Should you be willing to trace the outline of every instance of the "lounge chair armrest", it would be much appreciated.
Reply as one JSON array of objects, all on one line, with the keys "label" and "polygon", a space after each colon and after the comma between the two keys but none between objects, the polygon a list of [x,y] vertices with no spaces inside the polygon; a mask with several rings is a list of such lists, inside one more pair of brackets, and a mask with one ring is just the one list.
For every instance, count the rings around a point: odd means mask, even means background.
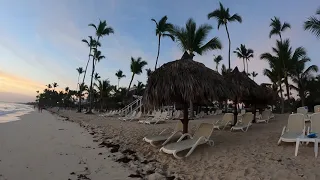
[{"label": "lounge chair armrest", "polygon": [[166,141],[162,143],[162,146],[166,145],[172,138],[174,136],[178,133],[182,133],[181,134],[183,133],[180,131],[174,131],[167,139]]},{"label": "lounge chair armrest", "polygon": [[184,134],[176,141],[179,142],[185,138],[187,136],[191,138],[192,138],[192,135],[187,133]]},{"label": "lounge chair armrest", "polygon": [[170,128],[168,128],[164,129],[163,131],[161,131],[159,135],[160,135],[165,132],[165,131],[169,129]]},{"label": "lounge chair armrest", "polygon": [[308,127],[307,130],[307,135],[310,134],[310,129],[312,128]]},{"label": "lounge chair armrest", "polygon": [[286,128],[286,126],[284,126],[281,134],[282,136],[285,132]]}]

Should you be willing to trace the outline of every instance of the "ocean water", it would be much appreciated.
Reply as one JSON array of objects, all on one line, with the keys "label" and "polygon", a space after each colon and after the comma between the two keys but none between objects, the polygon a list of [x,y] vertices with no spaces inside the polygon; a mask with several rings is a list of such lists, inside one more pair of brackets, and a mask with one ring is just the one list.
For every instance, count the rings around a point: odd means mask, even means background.
[{"label": "ocean water", "polygon": [[33,112],[33,106],[32,106],[21,104],[12,103],[0,102],[0,123],[2,123],[19,120],[21,119],[19,117],[23,115],[31,112],[32,110]]}]

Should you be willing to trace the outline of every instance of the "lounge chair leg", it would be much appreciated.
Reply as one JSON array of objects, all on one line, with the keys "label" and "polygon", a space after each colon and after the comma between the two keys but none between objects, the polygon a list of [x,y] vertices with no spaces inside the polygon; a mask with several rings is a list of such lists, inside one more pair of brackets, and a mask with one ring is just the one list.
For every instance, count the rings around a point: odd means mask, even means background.
[{"label": "lounge chair leg", "polygon": [[[176,150],[173,154],[174,157],[178,159],[183,159],[183,157],[178,156]],[[189,150],[189,152],[190,152],[190,151]],[[187,156],[186,155],[186,157],[187,157]]]},{"label": "lounge chair leg", "polygon": [[277,144],[280,145],[282,141],[281,138],[280,138]]}]

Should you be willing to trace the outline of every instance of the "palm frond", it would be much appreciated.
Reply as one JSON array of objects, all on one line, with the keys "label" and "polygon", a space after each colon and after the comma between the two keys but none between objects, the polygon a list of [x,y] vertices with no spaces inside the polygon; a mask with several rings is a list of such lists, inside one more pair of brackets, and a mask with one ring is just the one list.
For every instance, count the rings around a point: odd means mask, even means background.
[{"label": "palm frond", "polygon": [[242,23],[242,19],[240,15],[236,14],[232,15],[228,20],[230,22],[239,21],[237,22]]},{"label": "palm frond", "polygon": [[304,24],[304,29],[309,31],[314,34],[318,37],[320,38],[320,19],[315,18],[317,17],[312,16],[310,17],[309,17],[307,21]]}]

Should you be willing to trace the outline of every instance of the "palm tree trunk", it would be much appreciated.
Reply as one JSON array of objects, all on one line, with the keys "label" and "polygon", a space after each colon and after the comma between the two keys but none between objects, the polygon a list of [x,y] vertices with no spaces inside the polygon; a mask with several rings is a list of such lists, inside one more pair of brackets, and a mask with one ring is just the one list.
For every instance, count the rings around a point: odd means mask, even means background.
[{"label": "palm tree trunk", "polygon": [[247,68],[247,74],[249,70],[248,67],[248,60],[246,60]]},{"label": "palm tree trunk", "polygon": [[216,63],[216,70],[218,73],[218,63]]},{"label": "palm tree trunk", "polygon": [[193,102],[191,101],[189,102],[190,112],[190,118],[193,118],[194,116],[194,111]]},{"label": "palm tree trunk", "polygon": [[285,77],[285,84],[287,93],[287,97],[289,101],[290,99],[290,89],[288,81],[288,77]]},{"label": "palm tree trunk", "polygon": [[93,79],[95,68],[94,59],[95,61],[94,57],[93,59],[92,62],[93,60],[92,66],[93,64],[91,77],[90,88],[90,102],[89,111],[87,112],[91,113],[92,112],[93,102],[93,95],[94,97],[93,92]]},{"label": "palm tree trunk", "polygon": [[186,102],[183,107],[183,113],[184,117],[183,115],[183,120],[181,120],[181,121],[183,125],[183,133],[188,133],[188,120],[189,122],[188,115],[188,105]]},{"label": "palm tree trunk", "polygon": [[132,76],[131,81],[130,81],[127,93],[128,93],[131,86],[132,82],[134,78],[134,76],[135,74],[133,72]]},{"label": "palm tree trunk", "polygon": [[118,78],[118,87],[117,85],[118,88],[116,89],[119,89],[119,84],[120,78]]},{"label": "palm tree trunk", "polygon": [[230,36],[228,31],[227,24],[225,24],[225,26],[228,38],[229,42],[228,56],[228,61],[229,69],[231,69],[230,55],[231,43]]},{"label": "palm tree trunk", "polygon": [[158,49],[156,61],[155,68],[156,71],[158,59],[159,58],[160,46],[160,41],[161,37],[159,33],[158,42]]},{"label": "palm tree trunk", "polygon": [[245,72],[246,72],[245,67],[246,67],[245,63],[245,59],[243,58],[244,71]]},{"label": "palm tree trunk", "polygon": [[281,114],[285,113],[284,112],[284,104],[283,91],[282,93],[281,81],[279,86],[280,88],[281,104]]},{"label": "palm tree trunk", "polygon": [[[88,57],[88,61],[87,61],[85,69],[83,78],[82,83],[83,85],[85,80],[85,79],[88,66],[90,59],[90,55],[92,50],[91,46],[90,48]],[[81,112],[81,95],[79,90],[79,101],[78,112]],[[79,86],[80,88],[80,85]]]},{"label": "palm tree trunk", "polygon": [[236,125],[237,122],[238,110],[237,108],[238,100],[236,96],[234,103],[234,121],[233,125]]},{"label": "palm tree trunk", "polygon": [[282,43],[282,38],[281,33],[279,33],[280,40]]}]

